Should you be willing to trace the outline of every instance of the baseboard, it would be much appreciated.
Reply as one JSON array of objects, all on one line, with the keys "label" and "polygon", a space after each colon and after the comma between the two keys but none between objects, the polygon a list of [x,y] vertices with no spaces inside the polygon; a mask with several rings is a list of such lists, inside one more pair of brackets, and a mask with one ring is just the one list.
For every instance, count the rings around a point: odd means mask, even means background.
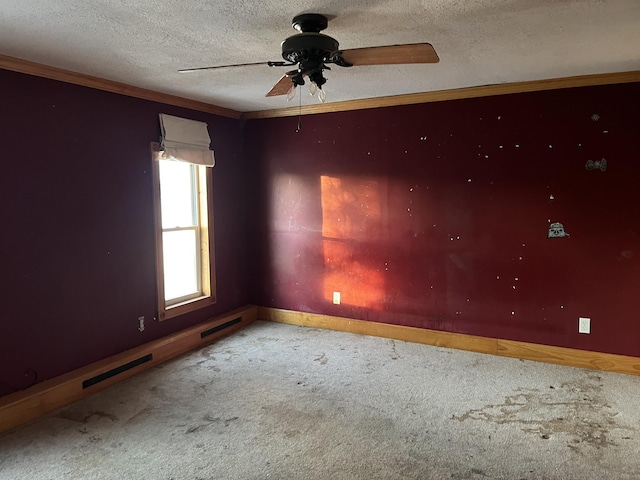
[{"label": "baseboard", "polygon": [[321,328],[393,339],[429,345],[543,362],[597,370],[636,375],[640,375],[640,358],[635,357],[544,345],[470,335],[431,330],[316,314],[265,307],[258,307],[258,319],[303,326]]},{"label": "baseboard", "polygon": [[242,328],[257,319],[257,308],[253,306],[246,306],[177,333],[148,343],[114,356],[38,384],[28,389],[5,396],[0,399],[0,433],[28,422],[96,392],[177,356],[207,344],[220,337]]}]

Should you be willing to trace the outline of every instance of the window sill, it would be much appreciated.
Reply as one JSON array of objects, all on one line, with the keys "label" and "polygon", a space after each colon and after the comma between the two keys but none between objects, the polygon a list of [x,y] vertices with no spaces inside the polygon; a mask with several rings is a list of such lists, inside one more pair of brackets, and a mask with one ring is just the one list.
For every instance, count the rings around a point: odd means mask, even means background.
[{"label": "window sill", "polygon": [[165,308],[164,311],[159,312],[159,320],[161,321],[176,317],[211,305],[216,303],[216,298],[208,295],[185,301]]}]

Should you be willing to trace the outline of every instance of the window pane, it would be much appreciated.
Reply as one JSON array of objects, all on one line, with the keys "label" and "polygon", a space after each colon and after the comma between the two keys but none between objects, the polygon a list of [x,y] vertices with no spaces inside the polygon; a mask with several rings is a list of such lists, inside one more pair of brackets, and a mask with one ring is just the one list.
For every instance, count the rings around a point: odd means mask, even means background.
[{"label": "window pane", "polygon": [[197,260],[196,238],[197,232],[193,230],[163,232],[163,252],[165,301],[193,294],[199,292],[198,259]]},{"label": "window pane", "polygon": [[159,161],[161,196],[162,228],[170,228],[190,226],[194,226],[197,216],[195,208],[195,187],[193,167],[191,164],[173,161]]}]

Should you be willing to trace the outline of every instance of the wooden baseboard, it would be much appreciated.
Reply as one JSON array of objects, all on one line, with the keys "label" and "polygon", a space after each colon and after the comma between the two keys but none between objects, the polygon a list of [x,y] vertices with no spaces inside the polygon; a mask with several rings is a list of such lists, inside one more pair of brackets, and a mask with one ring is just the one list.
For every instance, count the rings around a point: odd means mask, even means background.
[{"label": "wooden baseboard", "polygon": [[436,346],[604,371],[640,375],[640,358],[634,357],[475,336],[351,319],[264,307],[246,306],[177,333],[143,345],[36,385],[26,390],[14,393],[0,398],[0,432],[12,429],[106,388],[111,385],[189,351],[205,345],[220,337],[238,330],[257,319],[310,327],[321,328],[393,339]]},{"label": "wooden baseboard", "polygon": [[205,345],[216,339],[242,328],[257,319],[257,308],[253,306],[246,306],[223,315],[213,318],[206,322],[122,353],[38,384],[26,390],[14,393],[0,398],[0,432],[14,428],[106,388],[111,385],[189,351]]},{"label": "wooden baseboard", "polygon": [[576,367],[627,374],[640,375],[640,358],[635,357],[536,344],[424,329],[351,319],[331,316],[264,307],[258,307],[258,319],[301,326],[321,328],[393,339],[435,346],[530,360]]}]

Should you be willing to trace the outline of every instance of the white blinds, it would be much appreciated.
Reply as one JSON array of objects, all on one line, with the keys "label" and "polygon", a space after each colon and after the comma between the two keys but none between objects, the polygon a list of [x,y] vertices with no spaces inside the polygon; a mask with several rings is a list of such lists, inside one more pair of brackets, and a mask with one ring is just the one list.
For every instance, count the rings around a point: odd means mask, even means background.
[{"label": "white blinds", "polygon": [[211,167],[215,164],[214,153],[209,147],[211,142],[206,123],[173,116],[160,113],[161,139],[161,158],[164,159],[174,160]]}]

